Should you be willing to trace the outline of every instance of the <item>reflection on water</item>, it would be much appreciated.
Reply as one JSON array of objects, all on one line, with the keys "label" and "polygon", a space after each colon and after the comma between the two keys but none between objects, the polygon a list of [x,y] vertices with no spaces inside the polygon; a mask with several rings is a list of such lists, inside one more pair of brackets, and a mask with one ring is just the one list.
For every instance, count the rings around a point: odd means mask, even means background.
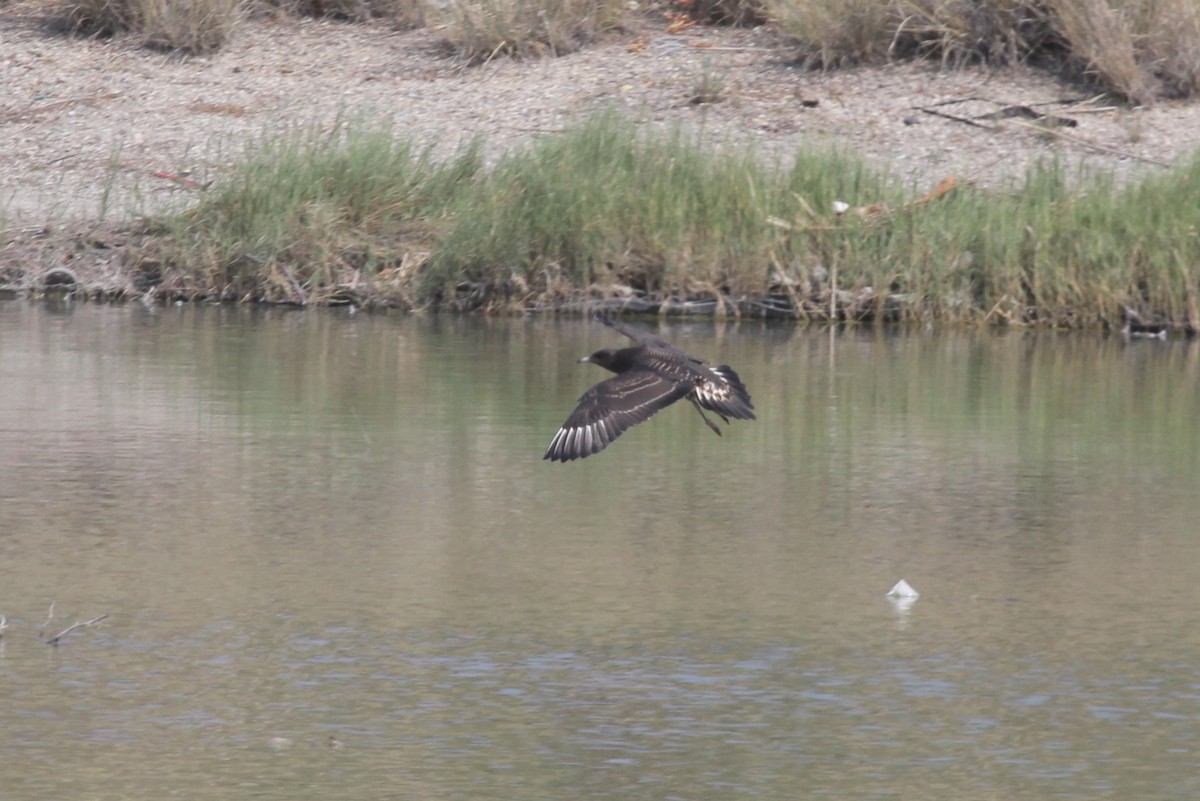
[{"label": "reflection on water", "polygon": [[[546,442],[599,371],[574,359],[614,340],[612,332],[586,322],[419,318],[218,308],[56,307],[0,303],[0,611],[10,622],[0,646],[0,743],[5,799],[88,798],[288,799],[461,798],[1180,798],[1200,796],[1200,632],[1194,624],[1200,592],[1198,348],[1188,344],[1009,333],[925,334],[672,322],[664,333],[689,351],[734,363],[753,394],[760,419],[714,437],[687,407],[669,409],[594,458],[564,466],[541,461]],[[103,627],[72,632],[56,650],[37,639],[51,600],[56,612],[47,632],[111,611]],[[907,611],[894,610],[883,595],[902,577],[922,593]]]}]

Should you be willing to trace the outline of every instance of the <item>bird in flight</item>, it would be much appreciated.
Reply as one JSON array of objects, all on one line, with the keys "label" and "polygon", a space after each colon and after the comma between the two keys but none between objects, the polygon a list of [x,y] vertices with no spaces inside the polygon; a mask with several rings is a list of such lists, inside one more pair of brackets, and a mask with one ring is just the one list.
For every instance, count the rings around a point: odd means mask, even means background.
[{"label": "bird in flight", "polygon": [[734,370],[728,365],[713,367],[653,335],[612,320],[598,313],[594,319],[635,341],[632,347],[599,350],[579,360],[603,367],[617,375],[595,385],[582,395],[577,405],[549,444],[543,459],[564,462],[587,457],[602,450],[629,428],[646,420],[660,410],[686,397],[697,410],[708,427],[720,436],[721,428],[704,414],[705,410],[712,411],[728,424],[730,419],[755,420],[750,394]]}]

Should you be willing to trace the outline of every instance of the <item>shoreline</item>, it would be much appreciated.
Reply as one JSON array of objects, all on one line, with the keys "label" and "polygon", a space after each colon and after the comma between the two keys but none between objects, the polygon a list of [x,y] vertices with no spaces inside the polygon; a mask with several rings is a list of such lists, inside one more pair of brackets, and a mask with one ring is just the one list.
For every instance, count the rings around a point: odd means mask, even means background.
[{"label": "shoreline", "polygon": [[[429,30],[396,31],[380,25],[291,18],[245,22],[227,48],[210,56],[179,60],[117,40],[72,39],[45,33],[42,0],[16,0],[0,9],[0,77],[11,90],[0,104],[0,222],[0,285],[9,293],[36,295],[48,282],[73,280],[80,293],[94,297],[143,296],[131,265],[139,257],[141,221],[194,202],[210,182],[220,180],[244,150],[273,130],[290,125],[328,127],[350,111],[372,114],[443,154],[473,136],[484,135],[490,161],[559,131],[597,107],[614,107],[644,130],[691,129],[716,146],[752,145],[767,161],[783,166],[801,148],[833,146],[855,154],[921,194],[947,179],[989,188],[1013,187],[1038,160],[1058,159],[1072,171],[1111,173],[1121,185],[1160,173],[1200,149],[1200,103],[1172,101],[1137,109],[1112,104],[1030,68],[945,68],[913,62],[825,73],[799,70],[767,30],[696,26],[669,33],[661,22],[646,17],[637,27],[566,56],[525,61],[502,59],[467,69],[439,52]],[[813,318],[823,309],[857,319],[862,294],[830,300],[828,286],[803,303],[790,296],[794,316]],[[1043,127],[1008,111],[1020,107],[1071,120],[1073,127]],[[774,315],[780,303],[769,294],[754,298],[730,297],[748,311],[765,303]],[[711,79],[720,86],[717,102],[695,103],[696,87]],[[562,306],[604,299],[605,288],[582,288]],[[337,301],[371,303],[372,292],[345,291]],[[638,303],[682,302],[669,294],[639,297]],[[846,197],[852,207],[868,206],[876,197]],[[727,313],[739,311],[709,297]]]}]

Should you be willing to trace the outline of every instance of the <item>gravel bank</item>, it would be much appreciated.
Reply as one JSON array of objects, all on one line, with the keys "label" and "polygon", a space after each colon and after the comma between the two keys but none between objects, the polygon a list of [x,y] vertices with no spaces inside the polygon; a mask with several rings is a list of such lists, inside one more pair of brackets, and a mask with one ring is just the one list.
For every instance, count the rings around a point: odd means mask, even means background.
[{"label": "gravel bank", "polygon": [[[1160,170],[1200,148],[1200,103],[1167,103],[1131,110],[1088,97],[1082,89],[1030,70],[945,69],[929,64],[903,64],[825,74],[800,70],[788,62],[788,51],[770,31],[695,27],[669,34],[662,21],[646,18],[637,28],[569,56],[521,62],[504,59],[465,69],[439,49],[436,32],[286,17],[244,23],[226,48],[211,57],[181,59],[137,47],[132,41],[71,39],[47,33],[46,0],[11,0],[0,7],[0,232],[0,270],[13,264],[113,261],[111,234],[122,220],[185,203],[226,168],[255,136],[288,123],[330,125],[342,113],[362,114],[392,122],[398,132],[447,148],[480,133],[493,154],[558,130],[600,104],[617,105],[645,125],[700,127],[707,142],[754,145],[767,157],[785,160],[801,145],[849,148],[925,192],[948,175],[993,186],[1020,175],[1035,160],[1055,155],[1074,165],[1110,170],[1129,178]],[[1062,116],[1072,125],[1043,129],[1019,115],[998,119],[980,118],[1018,106]],[[61,238],[46,232],[101,231],[99,219],[113,224],[65,257]],[[696,103],[696,92],[706,78],[719,89],[716,103]],[[873,198],[847,198],[851,205],[869,204]]]}]

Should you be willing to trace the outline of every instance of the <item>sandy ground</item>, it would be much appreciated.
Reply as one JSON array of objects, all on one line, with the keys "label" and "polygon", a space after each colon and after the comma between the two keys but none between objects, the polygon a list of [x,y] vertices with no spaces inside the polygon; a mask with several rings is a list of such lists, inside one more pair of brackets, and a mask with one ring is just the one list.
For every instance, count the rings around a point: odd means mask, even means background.
[{"label": "sandy ground", "polygon": [[[133,41],[68,39],[47,32],[45,0],[0,0],[0,220],[9,235],[69,220],[122,219],[187,201],[198,189],[180,177],[202,184],[219,176],[253,138],[287,123],[329,125],[342,113],[360,114],[389,123],[406,135],[447,147],[480,132],[494,153],[555,131],[601,104],[616,105],[647,125],[695,125],[712,143],[753,143],[764,155],[783,159],[802,145],[837,145],[854,151],[925,190],[947,175],[994,184],[1021,173],[1033,160],[1057,154],[1070,164],[1108,168],[1128,177],[1161,170],[1200,147],[1200,104],[1164,102],[1151,108],[1127,109],[1088,96],[1084,90],[1030,70],[942,69],[938,65],[908,64],[824,74],[797,69],[783,44],[769,31],[694,27],[672,34],[661,21],[647,18],[638,28],[572,55],[521,62],[504,59],[467,69],[439,49],[436,30],[398,31],[386,27],[291,18],[243,23],[226,49],[210,57],[182,59],[137,47]],[[984,120],[978,116],[1020,105],[1063,116],[1075,124],[1046,133],[1026,119]],[[706,75],[720,87],[718,103],[692,102]],[[851,204],[872,202],[870,198],[845,198]]]}]

